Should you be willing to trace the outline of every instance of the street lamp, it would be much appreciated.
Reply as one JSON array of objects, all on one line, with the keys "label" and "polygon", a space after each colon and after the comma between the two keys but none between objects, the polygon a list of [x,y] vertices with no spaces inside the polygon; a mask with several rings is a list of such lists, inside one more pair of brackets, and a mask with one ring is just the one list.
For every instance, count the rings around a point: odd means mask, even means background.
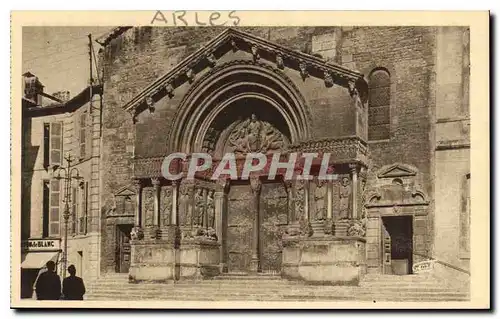
[{"label": "street lamp", "polygon": [[[68,224],[70,215],[70,211],[69,206],[71,202],[71,190],[72,180],[78,180],[82,179],[77,168],[70,166],[74,159],[69,152],[64,156],[64,160],[68,163],[66,167],[58,166],[54,166],[53,173],[56,174],[55,178],[59,180],[64,180],[64,197],[63,201],[64,205],[63,217],[64,221],[64,246],[62,262],[63,263],[62,276],[63,280],[66,276],[67,263],[68,231]],[[63,173],[63,176],[60,174]]]}]

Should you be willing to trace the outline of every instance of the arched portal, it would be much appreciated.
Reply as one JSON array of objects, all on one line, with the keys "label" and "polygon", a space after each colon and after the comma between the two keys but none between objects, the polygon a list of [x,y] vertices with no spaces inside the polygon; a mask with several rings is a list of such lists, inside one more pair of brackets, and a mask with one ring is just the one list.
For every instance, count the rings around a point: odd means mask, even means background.
[{"label": "arched portal", "polygon": [[[194,82],[181,103],[173,123],[168,149],[171,152],[181,152],[185,153],[204,152],[211,154],[214,159],[221,158],[226,152],[231,152],[238,156],[248,153],[269,153],[286,150],[290,144],[309,139],[310,118],[305,100],[293,83],[282,72],[264,64],[245,61],[234,61],[215,68]],[[229,272],[266,271],[279,272],[281,268],[281,236],[290,221],[291,211],[289,207],[288,191],[281,180],[268,180],[258,176],[256,180],[231,180],[224,193],[217,196],[218,200],[224,198],[225,203],[215,206],[221,209],[216,227],[218,236],[221,240],[221,260]],[[188,224],[182,214],[182,207],[180,212],[181,226]],[[195,185],[194,199],[199,192]],[[193,210],[197,210],[195,203]]]},{"label": "arched portal", "polygon": [[245,61],[234,61],[215,68],[196,81],[182,101],[172,127],[168,148],[169,152],[178,151],[189,153],[204,150],[208,144],[218,141],[220,137],[224,137],[222,128],[250,118],[253,113],[264,122],[271,124],[286,137],[289,143],[293,143],[309,138],[310,118],[305,100],[291,80],[286,77],[283,73],[264,64],[252,63]]}]

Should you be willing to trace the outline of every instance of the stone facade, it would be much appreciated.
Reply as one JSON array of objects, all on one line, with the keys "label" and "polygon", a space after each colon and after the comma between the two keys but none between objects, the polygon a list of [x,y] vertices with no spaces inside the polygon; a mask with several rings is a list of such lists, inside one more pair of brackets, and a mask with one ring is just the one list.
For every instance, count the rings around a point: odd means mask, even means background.
[{"label": "stone facade", "polygon": [[[62,103],[52,103],[46,107],[34,104],[23,105],[23,152],[22,169],[23,173],[22,208],[22,240],[53,239],[61,243],[60,248],[64,247],[64,220],[63,216],[65,195],[64,180],[57,180],[57,167],[67,167],[68,163],[63,159],[69,154],[72,159],[71,166],[77,170],[80,179],[73,179],[70,189],[71,202],[68,207],[70,214],[68,222],[68,265],[73,264],[77,267],[77,274],[86,280],[97,278],[99,274],[100,253],[99,249],[100,203],[99,195],[100,181],[100,114],[101,106],[99,94],[101,89],[96,86],[93,90],[92,102],[88,101],[91,93],[88,87],[80,94]],[[62,266],[60,253],[59,268]],[[59,175],[65,177],[64,172]],[[75,170],[72,176],[76,176]],[[53,215],[58,212],[58,216]]]},{"label": "stone facade", "polygon": [[[94,229],[99,232],[93,249],[99,252],[100,273],[128,272],[135,281],[209,277],[222,272],[258,271],[279,272],[286,276],[330,283],[356,283],[365,272],[411,273],[413,264],[433,258],[467,269],[465,258],[467,241],[458,239],[469,230],[465,211],[456,217],[445,208],[448,201],[467,206],[467,196],[449,198],[442,183],[468,185],[445,169],[447,163],[460,159],[464,173],[468,170],[467,147],[448,149],[442,145],[458,140],[467,144],[468,98],[468,45],[466,28],[402,27],[306,27],[182,28],[122,27],[114,30],[104,42],[99,57],[104,77],[101,143],[95,160],[101,171],[89,174],[100,179],[100,187],[93,198]],[[161,164],[164,157],[173,152],[209,152],[217,158],[224,151],[241,149],[237,133],[249,123],[268,128],[275,144],[245,144],[268,151],[331,152],[333,157],[330,163],[340,178],[324,185],[312,181],[305,183],[266,183],[265,178],[250,183],[214,182],[201,175],[193,182],[170,182],[161,177]],[[345,278],[314,278],[317,269],[325,273],[338,271],[349,275]],[[444,233],[456,237],[457,247],[439,244]]]}]

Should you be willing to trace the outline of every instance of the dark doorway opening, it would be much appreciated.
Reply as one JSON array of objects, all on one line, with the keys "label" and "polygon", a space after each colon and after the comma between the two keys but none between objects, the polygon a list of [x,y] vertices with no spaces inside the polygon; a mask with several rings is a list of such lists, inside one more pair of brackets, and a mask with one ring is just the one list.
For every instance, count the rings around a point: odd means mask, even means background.
[{"label": "dark doorway opening", "polygon": [[413,241],[413,220],[412,216],[392,216],[382,218],[384,226],[390,237],[390,244],[391,250],[390,255],[391,259],[390,264],[392,274],[397,275],[404,275],[412,273]]},{"label": "dark doorway opening", "polygon": [[117,225],[116,234],[117,235],[116,242],[116,254],[115,261],[116,259],[115,267],[115,271],[119,273],[128,273],[130,267],[131,259],[131,252],[130,241],[131,237],[130,233],[132,229],[133,225],[131,224],[121,224]]}]

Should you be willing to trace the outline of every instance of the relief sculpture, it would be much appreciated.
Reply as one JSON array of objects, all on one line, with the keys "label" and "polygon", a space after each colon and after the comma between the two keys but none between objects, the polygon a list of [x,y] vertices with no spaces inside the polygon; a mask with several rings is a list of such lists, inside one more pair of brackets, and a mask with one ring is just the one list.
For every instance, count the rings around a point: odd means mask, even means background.
[{"label": "relief sculpture", "polygon": [[229,144],[234,152],[243,154],[251,152],[260,152],[264,153],[280,149],[285,145],[285,139],[282,133],[275,128],[270,123],[258,120],[255,114],[252,114],[251,118],[246,120],[235,127],[235,128],[229,137]]},{"label": "relief sculpture", "polygon": [[191,217],[187,215],[191,214],[190,213],[189,208],[189,197],[188,186],[184,184],[181,184],[179,188],[179,210],[178,208],[179,216],[179,224],[182,225],[189,225],[191,221]]},{"label": "relief sculpture", "polygon": [[193,224],[196,226],[202,226],[204,218],[205,202],[204,196],[202,188],[198,188],[197,190],[196,188],[194,199],[195,203],[193,220]]},{"label": "relief sculpture", "polygon": [[320,180],[318,180],[316,184],[315,192],[314,196],[315,198],[315,202],[316,206],[314,218],[316,220],[324,220],[326,215],[325,200],[326,192],[327,190],[324,181]]},{"label": "relief sculpture", "polygon": [[160,214],[161,214],[161,218],[163,221],[163,225],[168,225],[170,224],[170,220],[172,208],[172,191],[171,187],[167,186],[166,187],[162,187],[161,192],[161,197],[160,201],[161,205]]},{"label": "relief sculpture", "polygon": [[214,191],[212,190],[210,190],[207,197],[207,204],[206,202],[207,207],[208,223],[208,228],[214,228],[215,214],[215,208],[214,195]]},{"label": "relief sculpture", "polygon": [[341,184],[339,188],[339,203],[340,219],[345,219],[349,218],[349,211],[350,207],[349,206],[351,189],[350,188],[350,181],[348,177],[343,177],[341,181]]}]

